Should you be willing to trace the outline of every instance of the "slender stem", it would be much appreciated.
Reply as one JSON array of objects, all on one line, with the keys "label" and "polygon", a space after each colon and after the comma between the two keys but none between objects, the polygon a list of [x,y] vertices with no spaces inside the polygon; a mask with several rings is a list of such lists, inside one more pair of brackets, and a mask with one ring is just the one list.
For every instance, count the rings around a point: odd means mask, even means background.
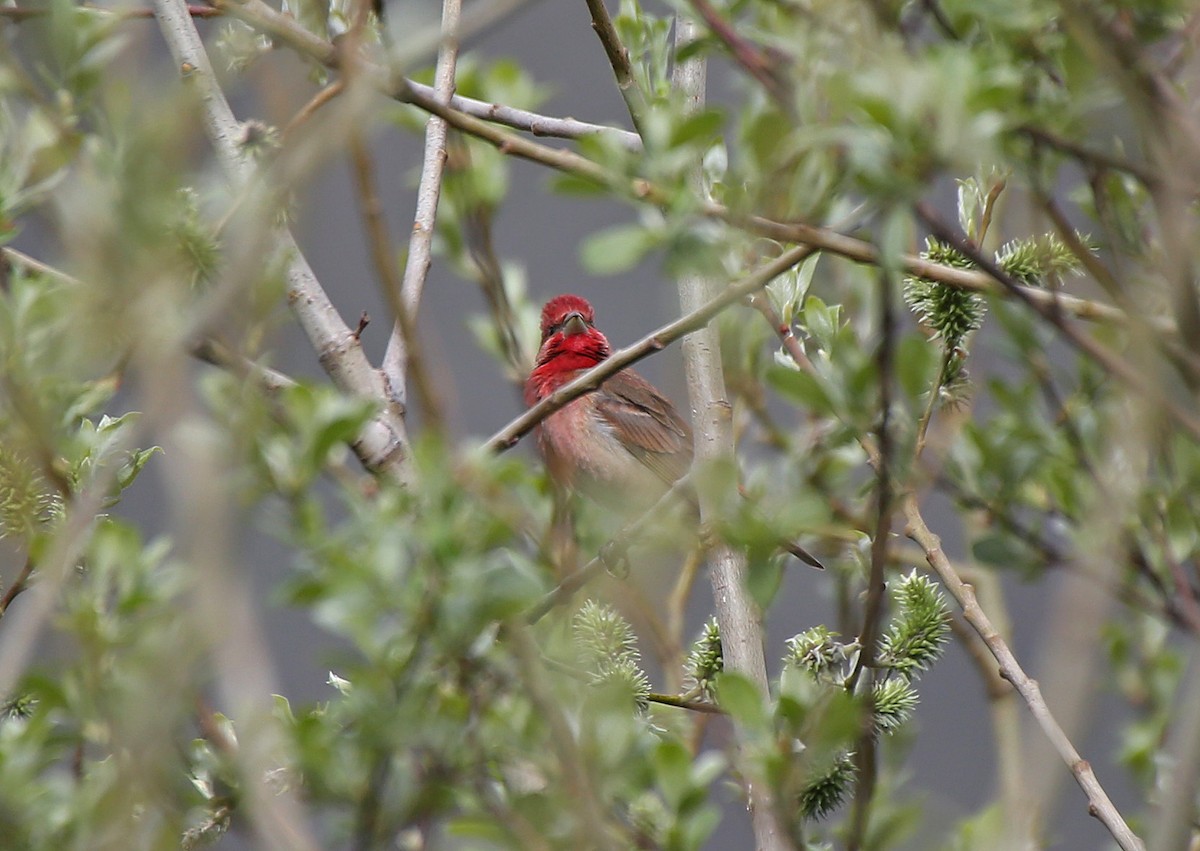
[{"label": "slender stem", "polygon": [[1173,767],[1162,787],[1161,798],[1156,815],[1151,821],[1149,848],[1153,851],[1168,851],[1195,847],[1195,800],[1200,787],[1200,654],[1193,642],[1190,662],[1186,676],[1180,688],[1176,714],[1172,718],[1170,735],[1162,752],[1172,756]]},{"label": "slender stem", "polygon": [[726,713],[718,706],[705,701],[690,699],[679,696],[654,693],[650,693],[646,698],[651,702],[686,709],[700,713],[721,715]]},{"label": "slender stem", "polygon": [[910,491],[901,497],[901,507],[907,522],[906,534],[924,550],[927,561],[961,607],[964,617],[985,643],[997,662],[1004,677],[1011,682],[1026,703],[1037,722],[1087,797],[1090,813],[1099,819],[1124,851],[1144,851],[1144,844],[1130,829],[1097,779],[1089,763],[1081,757],[1046,704],[1037,682],[1029,677],[1020,666],[1008,645],[978,603],[973,588],[962,580],[941,547],[940,539],[927,527],[914,494]]},{"label": "slender stem", "polygon": [[441,404],[428,371],[410,306],[402,297],[401,278],[396,263],[396,258],[384,219],[382,205],[375,187],[374,165],[366,143],[358,132],[351,132],[349,139],[351,160],[372,258],[386,297],[396,318],[392,341],[398,338],[404,341],[409,369],[400,368],[396,374],[388,373],[386,356],[384,370],[393,401],[401,410],[405,408],[403,381],[407,371],[411,371],[421,405],[424,425],[434,431],[441,431],[444,425]]},{"label": "slender stem", "polygon": [[[874,669],[877,639],[885,608],[886,590],[884,571],[887,563],[894,501],[891,464],[892,446],[890,420],[896,329],[891,275],[880,273],[880,322],[881,338],[876,358],[879,384],[880,421],[876,431],[877,459],[875,464],[876,484],[876,508],[875,525],[871,548],[871,560],[863,622],[858,641],[861,648],[854,669],[847,681],[847,689],[852,693],[865,669]],[[851,832],[846,846],[853,851],[861,847],[865,837],[876,777],[874,705],[870,688],[875,682],[873,670],[868,676],[865,693],[866,707],[855,753],[858,777],[851,817]]]},{"label": "slender stem", "polygon": [[734,23],[724,18],[708,0],[690,0],[691,6],[703,20],[710,31],[726,48],[736,63],[765,89],[770,96],[789,113],[794,111],[790,81],[783,72],[783,65],[790,60],[778,51],[760,46],[742,35]]},{"label": "slender stem", "polygon": [[34,559],[27,557],[21,571],[0,599],[0,619],[4,616],[14,599],[22,593],[27,588],[29,580],[35,568]]},{"label": "slender stem", "polygon": [[513,655],[530,701],[549,728],[551,741],[558,753],[580,822],[577,828],[581,847],[597,848],[603,851],[615,851],[615,845],[606,827],[600,804],[586,760],[575,737],[571,724],[558,701],[545,683],[538,648],[524,625],[506,625],[503,633],[513,648]]},{"label": "slender stem", "polygon": [[642,533],[660,514],[665,508],[681,498],[690,481],[690,476],[686,475],[678,480],[645,512],[625,525],[601,548],[600,553],[585,565],[564,578],[557,586],[526,612],[525,619],[528,624],[535,623],[551,610],[569,600],[572,595],[605,569],[620,563],[624,558],[627,551],[639,538]]},{"label": "slender stem", "polygon": [[[427,421],[435,425],[440,421],[440,408],[432,393],[432,386],[425,371],[417,337],[416,317],[432,261],[432,245],[447,153],[447,124],[443,119],[431,114],[426,123],[422,169],[418,185],[416,210],[409,240],[408,253],[402,282],[390,285],[395,321],[383,361],[383,370],[393,399],[403,407],[406,400],[406,374],[412,366]],[[442,39],[436,66],[433,96],[440,102],[448,102],[454,94],[458,53],[458,29],[461,16],[461,0],[443,0],[441,26]]]},{"label": "slender stem", "polygon": [[605,5],[605,0],[585,0],[592,19],[592,26],[600,40],[613,71],[621,95],[626,104],[631,119],[640,137],[647,110],[646,99],[634,76],[628,51],[621,41]]},{"label": "slender stem", "polygon": [[[114,9],[90,4],[80,4],[74,8],[89,10],[89,12],[113,16],[120,19],[151,19],[155,17],[155,11],[151,8]],[[6,6],[0,8],[0,20],[19,22],[49,14],[51,10],[45,7],[32,8],[28,7]],[[209,18],[224,15],[223,10],[209,6],[188,4],[186,8],[189,15],[194,18]]]}]

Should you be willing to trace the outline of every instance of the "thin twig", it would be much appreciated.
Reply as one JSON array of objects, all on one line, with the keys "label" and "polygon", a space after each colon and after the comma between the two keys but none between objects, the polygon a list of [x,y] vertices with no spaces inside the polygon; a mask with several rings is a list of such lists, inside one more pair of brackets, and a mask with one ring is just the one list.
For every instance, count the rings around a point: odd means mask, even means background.
[{"label": "thin twig", "polygon": [[850,835],[847,844],[848,850],[857,851],[864,841],[877,774],[873,693],[876,644],[885,608],[886,592],[884,573],[887,562],[893,512],[892,447],[890,420],[896,329],[891,276],[882,271],[880,275],[880,326],[881,338],[876,358],[879,386],[880,421],[876,432],[877,460],[875,464],[876,484],[876,512],[871,550],[871,559],[862,627],[859,634],[859,656],[845,686],[852,694],[864,670],[871,669],[864,692],[866,707],[855,751],[857,782],[851,817]]},{"label": "thin twig", "polygon": [[0,599],[0,619],[4,616],[14,599],[22,593],[27,588],[29,580],[35,569],[34,559],[28,556],[20,572]]},{"label": "thin twig", "polygon": [[646,698],[651,702],[685,709],[699,713],[721,715],[726,713],[718,705],[701,700],[690,699],[685,697],[665,694],[649,693]]},{"label": "thin twig", "polygon": [[[454,94],[448,105],[461,113],[530,133],[535,136],[576,140],[601,135],[615,140],[631,153],[639,153],[644,149],[641,137],[636,133],[624,129],[582,121],[574,118],[550,116],[515,107]],[[434,96],[433,87],[408,79],[407,84],[409,89],[427,96]]]},{"label": "thin twig", "polygon": [[599,554],[582,567],[567,576],[551,591],[525,613],[525,623],[534,624],[552,609],[568,601],[574,593],[605,569],[612,568],[623,561],[628,550],[640,537],[643,532],[666,508],[681,498],[685,488],[690,486],[690,476],[686,475],[678,480],[648,509],[636,518],[623,526],[601,549]]},{"label": "thin twig", "polygon": [[1046,129],[1032,125],[1023,125],[1017,128],[1017,132],[1025,135],[1031,139],[1066,154],[1089,168],[1123,172],[1135,178],[1147,188],[1152,188],[1160,182],[1158,175],[1139,164],[1105,152],[1095,150],[1060,136]]},{"label": "thin twig", "polygon": [[585,0],[592,19],[592,26],[602,44],[614,74],[620,94],[625,102],[631,119],[640,136],[642,132],[647,109],[646,98],[634,76],[628,51],[622,43],[606,8],[604,0]]},{"label": "thin twig", "polygon": [[[123,20],[143,19],[147,20],[155,18],[155,10],[151,8],[135,8],[117,9],[89,4],[79,4],[75,8]],[[46,7],[36,7],[0,6],[0,21],[20,22],[29,19],[40,17],[50,13],[50,9]],[[209,18],[224,15],[223,11],[212,6],[194,5],[190,4],[185,7],[192,18]]]},{"label": "thin twig", "polygon": [[553,745],[557,751],[563,770],[565,782],[570,790],[575,812],[581,822],[577,827],[581,847],[592,847],[607,851],[615,851],[615,845],[607,829],[587,762],[558,700],[551,694],[541,671],[540,653],[525,625],[506,625],[503,633],[513,648],[513,656],[526,693],[538,714],[547,724]]},{"label": "thin twig", "polygon": [[299,127],[309,120],[319,109],[331,101],[345,90],[345,79],[340,77],[319,90],[303,107],[295,113],[281,133],[281,138],[286,141],[295,131]]},{"label": "thin twig", "polygon": [[760,46],[741,34],[734,23],[726,20],[708,0],[690,0],[691,6],[702,19],[709,30],[725,47],[735,62],[763,87],[775,102],[790,114],[794,110],[790,80],[783,71],[783,66],[791,59],[777,51]]},{"label": "thin twig", "polygon": [[1070,771],[1089,801],[1089,812],[1100,820],[1124,851],[1144,851],[1144,844],[1130,829],[1097,779],[1089,763],[1081,757],[1060,726],[1045,702],[1038,684],[1024,672],[1008,645],[979,605],[972,587],[962,580],[941,547],[940,539],[927,527],[914,494],[910,492],[901,497],[901,507],[907,522],[906,534],[924,550],[928,562],[960,606],[965,619],[983,640],[996,660],[1004,677],[1011,682],[1028,706],[1035,719]]},{"label": "thin twig", "polygon": [[[383,360],[383,370],[393,399],[402,406],[406,403],[406,376],[411,369],[425,417],[431,426],[438,428],[441,421],[440,405],[436,400],[417,336],[416,317],[432,260],[432,245],[446,158],[447,125],[443,119],[431,115],[426,122],[422,168],[417,191],[417,200],[402,283],[388,287],[396,319]],[[458,52],[458,30],[461,14],[461,0],[443,0],[441,27],[442,39],[437,61],[433,96],[440,102],[448,102],[454,93]]]},{"label": "thin twig", "polygon": [[418,331],[409,306],[402,295],[401,277],[395,261],[396,255],[391,243],[375,184],[373,161],[365,143],[357,133],[350,133],[349,146],[357,190],[359,196],[373,262],[380,278],[385,296],[396,318],[393,341],[397,336],[406,341],[407,370],[401,367],[396,375],[388,372],[385,358],[385,374],[393,402],[403,410],[405,406],[403,378],[407,372],[411,372],[421,406],[424,424],[433,431],[441,431],[444,425],[440,400],[434,388],[417,335]]}]

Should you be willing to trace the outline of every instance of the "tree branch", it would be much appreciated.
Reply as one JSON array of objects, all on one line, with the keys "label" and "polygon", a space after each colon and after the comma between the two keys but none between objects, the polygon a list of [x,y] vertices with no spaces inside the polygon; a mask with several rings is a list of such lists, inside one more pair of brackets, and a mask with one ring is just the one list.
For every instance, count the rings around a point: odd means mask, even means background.
[{"label": "tree branch", "polygon": [[[435,425],[441,421],[440,406],[434,397],[420,351],[415,320],[432,260],[432,245],[447,153],[447,126],[444,119],[431,115],[426,122],[422,168],[417,191],[417,200],[403,279],[391,294],[395,320],[383,361],[383,368],[393,399],[403,407],[406,402],[406,374],[412,366],[425,417]],[[441,27],[442,40],[437,59],[433,97],[442,102],[450,101],[455,89],[458,52],[458,29],[461,13],[461,0],[443,0]]]},{"label": "tree branch", "polygon": [[907,522],[906,534],[924,550],[928,562],[962,609],[964,617],[985,643],[997,662],[1004,677],[1011,682],[1028,706],[1035,719],[1068,768],[1089,801],[1089,812],[1101,821],[1124,851],[1144,851],[1144,844],[1130,829],[1097,779],[1089,763],[1081,757],[1062,729],[1046,704],[1037,683],[1024,672],[1009,647],[977,602],[973,588],[962,580],[942,549],[940,539],[930,531],[921,515],[915,494],[910,492],[901,497],[901,507]]},{"label": "tree branch", "polygon": [[592,19],[592,27],[600,40],[615,76],[618,88],[640,139],[647,108],[645,96],[634,77],[628,51],[621,42],[618,34],[608,13],[604,0],[585,0]]},{"label": "tree branch", "polygon": [[[880,272],[880,326],[881,338],[876,358],[878,374],[880,419],[876,434],[876,510],[874,534],[871,545],[871,558],[862,627],[858,639],[860,650],[855,666],[846,684],[848,691],[853,692],[864,670],[874,668],[876,646],[886,601],[885,568],[887,563],[893,511],[892,448],[890,421],[896,330],[891,277],[887,272]],[[876,679],[873,671],[868,676],[864,696],[866,706],[855,752],[858,777],[851,819],[851,831],[847,846],[852,851],[861,847],[866,834],[877,769],[874,701],[872,688]]]},{"label": "tree branch", "polygon": [[[363,436],[362,452],[370,469],[402,479],[407,446],[407,435],[401,412],[387,405],[388,397],[382,375],[370,365],[354,332],[343,323],[288,229],[280,227],[274,235],[278,247],[290,260],[287,267],[288,303],[316,351],[322,365],[336,385],[345,392],[385,404],[376,419],[383,427]],[[256,169],[241,147],[245,135],[218,85],[200,38],[182,0],[154,0],[159,23],[177,66],[199,97],[205,127],[227,174],[234,184],[242,187],[253,182]]]}]

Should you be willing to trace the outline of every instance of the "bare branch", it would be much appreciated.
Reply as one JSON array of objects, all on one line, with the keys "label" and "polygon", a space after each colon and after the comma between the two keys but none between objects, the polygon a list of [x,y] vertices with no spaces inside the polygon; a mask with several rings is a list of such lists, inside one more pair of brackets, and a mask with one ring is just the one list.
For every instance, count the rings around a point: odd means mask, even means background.
[{"label": "bare branch", "polygon": [[[617,141],[630,152],[639,153],[643,150],[642,138],[636,133],[622,129],[578,120],[574,118],[549,116],[526,110],[458,95],[454,95],[449,102],[449,106],[463,113],[491,122],[528,132],[535,136],[569,139],[580,139],[598,135],[604,135]],[[413,91],[432,97],[434,88],[408,79],[407,86]]]},{"label": "bare branch", "polygon": [[[390,285],[395,321],[383,361],[383,369],[393,398],[402,406],[406,403],[406,375],[411,365],[426,418],[436,427],[441,421],[440,407],[435,399],[419,347],[415,320],[432,260],[432,245],[447,153],[447,125],[443,119],[431,114],[426,123],[423,162],[417,192],[417,201],[403,279],[399,286]],[[458,52],[458,30],[461,13],[461,0],[444,0],[441,23],[442,40],[437,61],[433,96],[440,102],[450,101],[455,89]]]},{"label": "bare branch", "polygon": [[1046,704],[1038,684],[1024,672],[1007,644],[979,605],[972,587],[963,582],[942,549],[940,539],[930,531],[921,515],[915,494],[909,492],[901,498],[902,510],[907,521],[906,534],[924,550],[927,561],[961,607],[964,617],[985,643],[997,662],[1004,677],[1011,682],[1028,706],[1035,719],[1070,771],[1089,801],[1089,811],[1101,821],[1124,851],[1144,851],[1144,845],[1128,826],[1097,779],[1089,763],[1081,757]]},{"label": "bare branch", "polygon": [[[151,19],[156,16],[153,8],[137,8],[117,9],[87,4],[80,4],[76,8],[85,9],[91,12],[115,17],[122,20]],[[0,8],[0,21],[20,22],[29,19],[40,17],[50,13],[50,9],[46,7],[27,7],[5,6]],[[189,15],[194,18],[205,18],[218,17],[224,14],[222,10],[212,6],[188,4],[186,8]]]},{"label": "bare branch", "polygon": [[[368,362],[358,339],[337,313],[287,228],[279,228],[275,235],[278,248],[290,258],[287,268],[288,302],[317,353],[323,367],[339,389],[357,396],[377,401],[384,405],[376,420],[385,427],[365,436],[372,443],[361,447],[370,469],[400,478],[407,445],[407,435],[400,411],[386,405],[388,398],[382,376]],[[241,149],[244,133],[217,83],[208,58],[194,24],[181,0],[156,0],[155,6],[164,36],[180,71],[199,96],[205,126],[222,164],[235,185],[244,186],[253,182],[255,167]]]}]

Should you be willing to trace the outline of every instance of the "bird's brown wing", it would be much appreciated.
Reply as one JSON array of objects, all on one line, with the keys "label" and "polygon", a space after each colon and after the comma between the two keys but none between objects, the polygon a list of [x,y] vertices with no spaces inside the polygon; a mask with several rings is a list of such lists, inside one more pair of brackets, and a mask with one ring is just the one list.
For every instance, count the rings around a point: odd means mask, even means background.
[{"label": "bird's brown wing", "polygon": [[648,382],[635,373],[625,370],[610,378],[595,394],[595,410],[612,428],[617,438],[631,454],[669,485],[687,473],[692,461],[693,443],[691,428],[679,415],[671,403]]}]

